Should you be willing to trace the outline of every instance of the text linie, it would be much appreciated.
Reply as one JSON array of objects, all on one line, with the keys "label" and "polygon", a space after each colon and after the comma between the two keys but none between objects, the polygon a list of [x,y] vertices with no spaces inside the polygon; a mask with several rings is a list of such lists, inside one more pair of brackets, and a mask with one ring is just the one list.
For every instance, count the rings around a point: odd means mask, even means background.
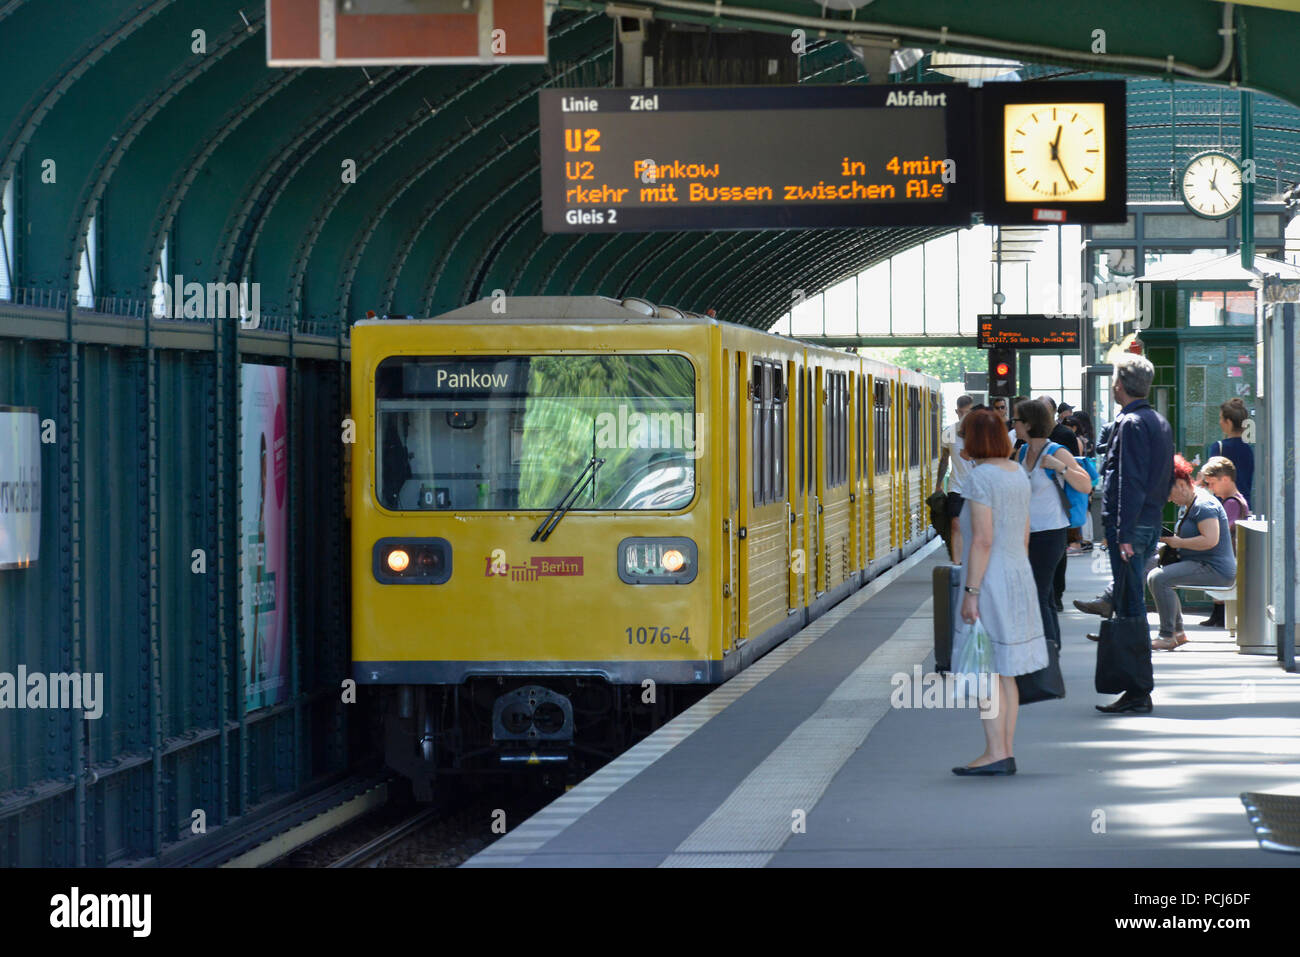
[{"label": "text linie", "polygon": [[566,96],[561,99],[561,112],[597,112],[599,107],[596,99],[589,97]]}]

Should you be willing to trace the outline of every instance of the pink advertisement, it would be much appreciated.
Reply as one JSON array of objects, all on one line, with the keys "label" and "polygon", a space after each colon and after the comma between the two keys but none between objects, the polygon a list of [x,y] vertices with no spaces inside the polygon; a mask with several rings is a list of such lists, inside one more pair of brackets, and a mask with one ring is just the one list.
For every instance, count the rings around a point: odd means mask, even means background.
[{"label": "pink advertisement", "polygon": [[290,692],[287,617],[287,479],[288,443],[285,402],[286,368],[243,363],[241,398],[241,573],[242,589],[241,612],[246,712],[283,702]]}]

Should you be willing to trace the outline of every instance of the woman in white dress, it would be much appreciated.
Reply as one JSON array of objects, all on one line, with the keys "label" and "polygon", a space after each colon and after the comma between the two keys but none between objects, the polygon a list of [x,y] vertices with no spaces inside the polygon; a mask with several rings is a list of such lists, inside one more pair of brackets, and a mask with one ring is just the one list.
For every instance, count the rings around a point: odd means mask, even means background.
[{"label": "woman in white dress", "polygon": [[[990,637],[993,653],[992,700],[981,702],[981,717],[986,740],[985,752],[965,766],[952,768],[957,775],[1007,775],[1016,773],[1013,744],[1020,697],[1015,676],[1043,670],[1049,661],[1033,573],[1028,560],[1030,482],[1022,468],[1008,457],[1011,450],[1004,424],[992,410],[981,410],[966,416],[964,456],[976,463],[963,482],[965,505],[961,514],[964,549],[961,574],[963,591],[961,619],[969,625],[979,619]],[[969,640],[964,629],[957,642]]]}]

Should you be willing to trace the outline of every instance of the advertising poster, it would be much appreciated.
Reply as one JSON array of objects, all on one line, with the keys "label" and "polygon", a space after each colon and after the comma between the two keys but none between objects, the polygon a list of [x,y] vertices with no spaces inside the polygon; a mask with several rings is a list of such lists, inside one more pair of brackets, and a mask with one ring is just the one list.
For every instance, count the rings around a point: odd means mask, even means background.
[{"label": "advertising poster", "polygon": [[0,405],[0,569],[27,568],[39,558],[41,497],[40,428],[38,409]]},{"label": "advertising poster", "polygon": [[243,364],[241,386],[241,529],[242,625],[246,711],[251,711],[286,701],[290,689],[287,617],[287,484],[286,371],[284,367]]}]

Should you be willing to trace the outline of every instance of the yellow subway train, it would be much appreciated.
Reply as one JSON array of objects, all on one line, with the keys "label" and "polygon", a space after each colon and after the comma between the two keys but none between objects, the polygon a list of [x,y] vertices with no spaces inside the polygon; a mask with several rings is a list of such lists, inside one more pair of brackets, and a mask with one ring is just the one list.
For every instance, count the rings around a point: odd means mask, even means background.
[{"label": "yellow subway train", "polygon": [[634,299],[591,297],[515,297],[478,302],[431,320],[367,320],[352,327],[352,406],[357,432],[351,467],[353,676],[386,694],[385,757],[426,798],[438,775],[537,764],[576,774],[599,763],[772,648],[931,537],[923,502],[936,477],[940,417],[938,380],[881,362]]}]

